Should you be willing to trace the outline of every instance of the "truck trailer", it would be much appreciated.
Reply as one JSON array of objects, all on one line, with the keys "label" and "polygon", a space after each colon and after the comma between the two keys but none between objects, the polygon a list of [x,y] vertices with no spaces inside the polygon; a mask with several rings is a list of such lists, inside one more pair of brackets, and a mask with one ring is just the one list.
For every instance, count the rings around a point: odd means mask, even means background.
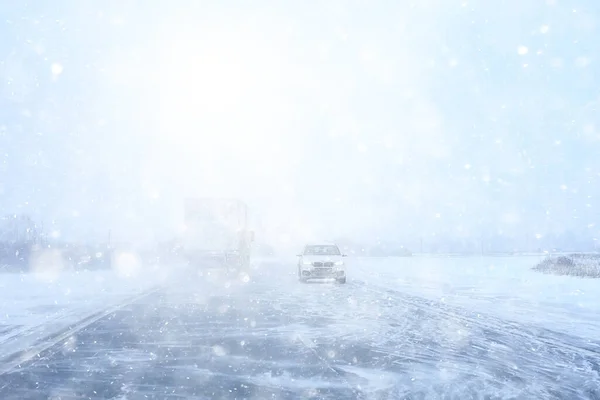
[{"label": "truck trailer", "polygon": [[203,198],[187,198],[184,205],[184,220],[183,253],[191,267],[200,269],[215,268],[225,269],[229,271],[236,270],[244,270],[249,268],[252,243],[254,239],[254,232],[248,229],[248,207],[244,202],[237,199]]}]

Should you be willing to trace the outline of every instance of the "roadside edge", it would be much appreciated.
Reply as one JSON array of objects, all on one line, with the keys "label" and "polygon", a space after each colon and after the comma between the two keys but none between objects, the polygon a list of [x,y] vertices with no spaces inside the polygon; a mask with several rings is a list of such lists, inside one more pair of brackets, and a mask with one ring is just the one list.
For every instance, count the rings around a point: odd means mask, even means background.
[{"label": "roadside edge", "polygon": [[43,352],[64,341],[74,334],[82,330],[101,319],[126,306],[136,302],[159,291],[163,286],[154,286],[124,300],[115,305],[113,305],[100,311],[96,311],[80,320],[57,332],[49,335],[39,340],[37,344],[25,350],[19,350],[0,361],[0,375],[7,374],[13,372],[29,361],[38,356]]}]

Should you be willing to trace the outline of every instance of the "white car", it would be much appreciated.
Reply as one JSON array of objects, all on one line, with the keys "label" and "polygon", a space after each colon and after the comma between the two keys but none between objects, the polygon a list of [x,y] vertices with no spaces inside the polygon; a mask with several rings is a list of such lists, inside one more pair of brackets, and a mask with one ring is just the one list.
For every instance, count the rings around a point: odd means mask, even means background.
[{"label": "white car", "polygon": [[298,278],[301,282],[305,282],[311,279],[333,279],[342,284],[346,283],[346,271],[344,259],[346,255],[342,253],[336,244],[310,244],[306,245],[302,253],[297,255],[299,257],[298,262]]}]

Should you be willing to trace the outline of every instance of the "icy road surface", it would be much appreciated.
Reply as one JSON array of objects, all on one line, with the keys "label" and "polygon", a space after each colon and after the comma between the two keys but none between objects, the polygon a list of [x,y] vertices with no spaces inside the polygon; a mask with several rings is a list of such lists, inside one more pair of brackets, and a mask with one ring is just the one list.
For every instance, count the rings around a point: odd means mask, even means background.
[{"label": "icy road surface", "polygon": [[27,274],[15,273],[0,274],[0,361],[15,353],[29,348],[45,337],[65,329],[83,319],[111,305],[115,305],[162,284],[167,275],[162,271],[151,267],[142,274],[123,274],[118,271],[65,271],[48,274],[32,273]]},{"label": "icy road surface", "polygon": [[[248,276],[242,275],[230,281],[217,277],[200,277],[181,279],[77,331],[19,368],[0,376],[0,398],[5,399],[172,399],[190,398],[203,399],[302,399],[315,398],[350,399],[600,399],[600,346],[591,339],[525,322],[519,312],[518,323],[502,314],[481,312],[482,303],[456,305],[439,298],[437,293],[427,289],[422,268],[419,273],[405,271],[406,263],[428,263],[415,257],[410,261],[395,261],[395,273],[390,260],[356,260],[346,285],[297,283],[290,264],[262,264]],[[407,282],[411,274],[412,290],[398,283]],[[456,272],[447,275],[451,286]]]}]

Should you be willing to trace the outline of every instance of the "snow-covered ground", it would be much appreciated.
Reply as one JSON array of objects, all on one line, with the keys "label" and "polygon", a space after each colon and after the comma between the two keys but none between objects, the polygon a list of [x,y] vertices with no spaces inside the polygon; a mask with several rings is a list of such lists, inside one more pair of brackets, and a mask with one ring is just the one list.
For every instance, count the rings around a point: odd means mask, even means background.
[{"label": "snow-covered ground", "polygon": [[93,314],[119,304],[129,298],[158,286],[171,276],[171,271],[164,267],[157,266],[143,267],[136,262],[126,262],[119,265],[119,269],[94,271],[62,271],[51,267],[47,268],[41,267],[34,272],[25,274],[11,273],[0,274],[0,360],[26,349],[42,339],[67,328],[71,325]]},{"label": "snow-covered ground", "polygon": [[[530,269],[544,257],[540,255],[511,257],[428,257],[348,258],[348,280],[358,278],[371,287],[384,288],[496,316],[503,319],[532,324],[582,337],[597,338],[600,334],[600,280],[541,274]],[[29,274],[0,274],[0,359],[16,349],[17,341],[22,346],[63,328],[92,313],[96,312],[161,283],[174,272],[167,267],[154,267],[143,269],[138,267],[104,271],[59,272],[44,270]],[[276,266],[289,265],[289,274],[295,274],[292,261],[262,259],[257,262]]]},{"label": "snow-covered ground", "polygon": [[[297,281],[294,260],[261,260],[249,273],[236,276],[185,276],[155,293],[74,334],[69,342],[46,358],[0,377],[0,389],[14,398],[51,396],[61,392],[84,397],[126,398],[132,393],[154,397],[163,393],[184,398],[212,393],[215,398],[234,398],[230,388],[235,387],[240,398],[310,398],[325,394],[325,398],[435,398],[588,399],[600,395],[598,331],[598,296],[596,288],[600,281],[540,274],[531,270],[539,257],[457,258],[412,257],[348,259],[348,284],[302,284]],[[90,299],[97,293],[112,292],[105,299],[117,300],[121,294],[143,290],[145,283],[138,272],[136,277],[121,272],[106,276],[107,272],[85,273],[86,279],[58,276],[51,282],[28,275],[29,289],[51,286],[45,301],[21,292],[23,321],[42,322],[50,313],[30,313],[32,307],[49,305],[48,300],[62,295],[74,282],[80,284],[78,299]],[[65,309],[80,314],[73,301],[64,300]]]},{"label": "snow-covered ground", "polygon": [[588,279],[566,276],[547,275],[530,269],[542,260],[544,256],[499,257],[417,257],[395,258],[358,258],[349,260],[349,279],[357,275],[368,284],[380,287],[385,287],[408,294],[442,302],[448,304],[518,322],[531,324],[581,337],[596,338],[600,337],[600,285],[600,279]]}]

